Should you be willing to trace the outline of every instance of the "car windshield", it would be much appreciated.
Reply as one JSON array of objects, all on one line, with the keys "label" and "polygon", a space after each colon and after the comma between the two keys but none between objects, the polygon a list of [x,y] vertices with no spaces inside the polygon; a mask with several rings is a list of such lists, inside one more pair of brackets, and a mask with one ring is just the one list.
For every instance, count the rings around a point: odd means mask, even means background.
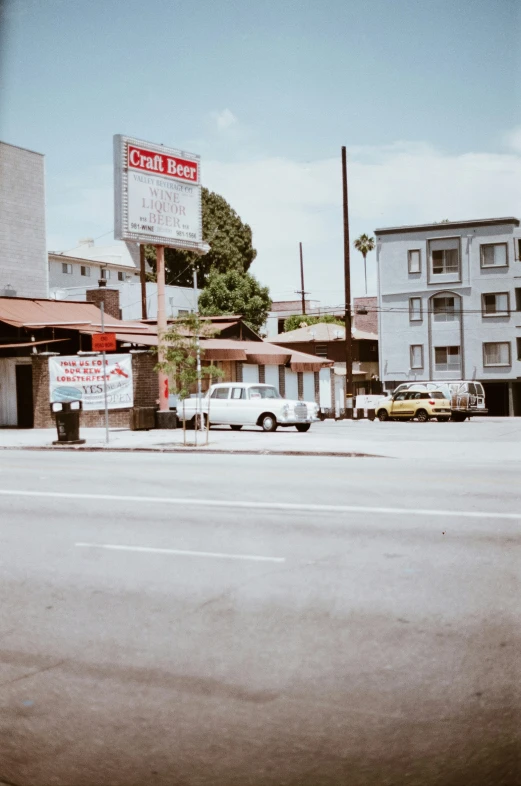
[{"label": "car windshield", "polygon": [[249,388],[249,398],[252,399],[277,399],[281,398],[280,394],[274,387],[268,386],[257,386]]}]

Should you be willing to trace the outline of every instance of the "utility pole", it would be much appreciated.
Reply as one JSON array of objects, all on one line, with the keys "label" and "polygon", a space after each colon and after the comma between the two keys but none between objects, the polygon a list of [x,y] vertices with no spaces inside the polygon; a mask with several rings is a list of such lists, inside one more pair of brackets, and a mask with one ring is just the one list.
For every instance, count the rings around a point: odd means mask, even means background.
[{"label": "utility pole", "polygon": [[296,291],[296,294],[301,294],[302,304],[302,314],[304,315],[306,314],[306,310],[305,295],[308,294],[305,290],[304,285],[304,276],[303,259],[302,242],[299,243],[300,261],[301,287],[301,290]]},{"label": "utility pole", "polygon": [[147,319],[147,306],[146,283],[145,260],[145,249],[143,244],[139,244],[140,258],[140,275],[141,293],[141,297],[142,319],[145,320]]},{"label": "utility pole", "polygon": [[345,409],[347,418],[353,418],[353,383],[352,360],[352,330],[351,299],[350,266],[349,218],[348,217],[348,194],[347,177],[346,148],[344,145],[341,150],[342,154],[342,176],[343,198],[343,223],[344,245],[344,267],[345,289],[345,349],[346,371],[346,404]]},{"label": "utility pole", "polygon": [[[199,417],[196,416],[196,421],[194,431],[195,443],[197,446],[197,433],[198,429],[204,432],[204,416],[202,410],[202,397],[201,374],[201,364],[200,341],[199,330],[197,327],[196,344],[196,359],[197,381],[197,398],[196,413],[199,413]],[[193,274],[193,282],[195,305],[195,313],[197,320],[197,325],[199,322],[199,313],[197,293],[197,268],[194,267]]]}]

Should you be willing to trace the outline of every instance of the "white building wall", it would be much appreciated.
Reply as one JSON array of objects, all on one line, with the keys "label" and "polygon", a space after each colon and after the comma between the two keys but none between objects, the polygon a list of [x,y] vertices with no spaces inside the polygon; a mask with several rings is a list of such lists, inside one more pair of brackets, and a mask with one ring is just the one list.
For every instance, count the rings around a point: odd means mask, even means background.
[{"label": "white building wall", "polygon": [[279,391],[279,365],[265,365],[265,383],[274,386]]},{"label": "white building wall", "polygon": [[258,365],[254,364],[248,364],[244,363],[242,366],[242,370],[243,382],[248,383],[259,383],[259,374]]},{"label": "white building wall", "polygon": [[303,397],[305,401],[315,401],[314,382],[314,372],[303,372]]},{"label": "white building wall", "polygon": [[44,157],[40,154],[0,142],[0,296],[4,295],[4,289],[11,288],[18,297],[39,298],[48,298],[48,275],[46,241],[45,206]]},{"label": "white building wall", "polygon": [[0,427],[16,427],[18,424],[18,416],[16,390],[16,365],[22,365],[31,364],[31,359],[27,357],[22,357],[18,358],[0,358]]},{"label": "white building wall", "polygon": [[297,373],[290,370],[291,369],[285,368],[285,398],[292,400],[298,400],[298,378]]},{"label": "white building wall", "polygon": [[331,396],[331,368],[322,368],[319,373],[319,405],[321,410],[330,409],[332,405]]}]

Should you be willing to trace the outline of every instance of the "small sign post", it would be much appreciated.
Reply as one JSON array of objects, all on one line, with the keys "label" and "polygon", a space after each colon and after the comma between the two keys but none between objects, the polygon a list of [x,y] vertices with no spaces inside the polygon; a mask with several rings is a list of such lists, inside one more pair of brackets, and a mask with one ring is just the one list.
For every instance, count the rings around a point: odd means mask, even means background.
[{"label": "small sign post", "polygon": [[92,351],[104,352],[105,351],[114,351],[117,349],[116,340],[116,333],[101,333],[99,334],[92,334]]},{"label": "small sign post", "polygon": [[[105,351],[106,347],[102,348],[103,376],[103,384],[104,398],[105,420],[106,444],[109,444],[109,426],[108,413],[107,390],[107,368]],[[102,344],[106,334],[105,334],[104,311],[104,304],[103,300],[100,304],[101,316],[101,322],[102,334],[96,338],[102,338]],[[115,345],[115,334],[107,334],[113,336]],[[94,342],[94,335],[93,337],[93,344]]]}]

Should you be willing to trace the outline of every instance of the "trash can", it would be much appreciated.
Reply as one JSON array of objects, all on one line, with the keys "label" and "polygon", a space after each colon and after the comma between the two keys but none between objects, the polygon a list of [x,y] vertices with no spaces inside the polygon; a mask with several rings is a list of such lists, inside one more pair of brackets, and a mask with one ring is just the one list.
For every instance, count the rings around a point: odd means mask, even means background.
[{"label": "trash can", "polygon": [[85,444],[85,439],[79,439],[80,413],[82,409],[82,400],[74,400],[66,402],[52,402],[50,406],[51,410],[55,417],[58,439],[52,443],[54,445],[69,444]]}]

